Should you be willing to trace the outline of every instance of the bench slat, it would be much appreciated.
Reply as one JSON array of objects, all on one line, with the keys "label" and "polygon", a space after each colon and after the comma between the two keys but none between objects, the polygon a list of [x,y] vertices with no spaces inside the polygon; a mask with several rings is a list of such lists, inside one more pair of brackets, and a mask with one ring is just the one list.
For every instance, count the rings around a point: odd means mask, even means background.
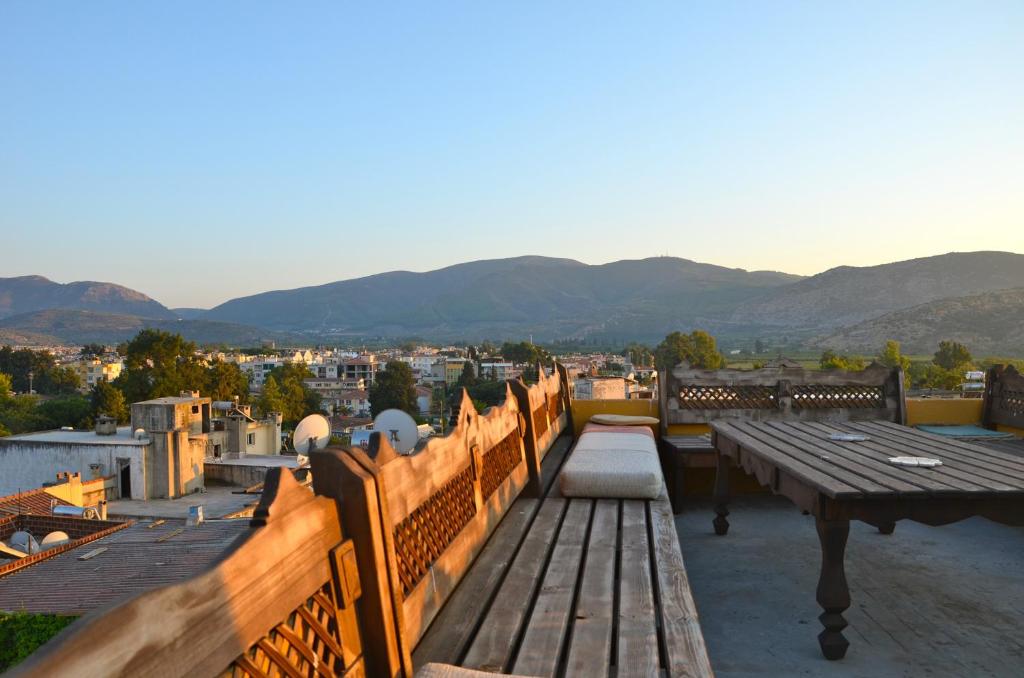
[{"label": "bench slat", "polygon": [[671,678],[699,678],[713,675],[686,572],[671,507],[664,498],[649,502],[651,528],[657,577],[658,597],[660,605],[660,623],[665,644],[667,675]]},{"label": "bench slat", "polygon": [[614,619],[615,566],[619,526],[619,501],[608,499],[597,500],[587,549],[566,668],[566,675],[603,677],[609,674],[611,663],[611,651]]},{"label": "bench slat", "polygon": [[521,646],[513,667],[513,673],[534,676],[554,675],[559,663],[563,642],[570,625],[574,596],[590,520],[593,502],[587,499],[574,499],[570,502],[531,614]]},{"label": "bench slat", "polygon": [[567,503],[564,499],[547,498],[541,507],[484,621],[476,635],[462,664],[466,668],[490,671],[503,671],[510,660],[531,600],[540,580],[543,568]]},{"label": "bench slat", "polygon": [[647,533],[645,502],[638,500],[624,500],[622,504],[622,545],[619,590],[618,640],[617,667],[619,676],[651,676],[658,672],[659,656],[653,586],[651,576],[651,556]]}]

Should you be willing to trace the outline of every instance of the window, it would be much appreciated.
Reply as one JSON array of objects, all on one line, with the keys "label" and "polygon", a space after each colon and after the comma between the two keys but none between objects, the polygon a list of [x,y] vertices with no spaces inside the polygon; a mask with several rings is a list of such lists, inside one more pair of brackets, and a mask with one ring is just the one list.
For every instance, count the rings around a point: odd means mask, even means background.
[{"label": "window", "polygon": [[255,433],[249,433],[247,436],[247,444],[250,445],[255,445]]},{"label": "window", "polygon": [[199,406],[197,405],[193,405],[191,409],[192,410],[192,414],[198,414],[199,412]]}]

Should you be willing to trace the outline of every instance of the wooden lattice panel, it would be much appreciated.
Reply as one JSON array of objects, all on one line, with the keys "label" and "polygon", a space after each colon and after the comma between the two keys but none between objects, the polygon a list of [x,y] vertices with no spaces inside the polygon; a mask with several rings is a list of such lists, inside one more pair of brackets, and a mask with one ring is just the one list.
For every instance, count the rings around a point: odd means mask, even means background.
[{"label": "wooden lattice panel", "polygon": [[468,467],[455,476],[395,527],[393,533],[399,578],[402,584],[404,595],[408,595],[429,570],[432,565],[476,513],[472,467]]},{"label": "wooden lattice panel", "polygon": [[534,428],[534,435],[537,439],[544,434],[548,428],[548,423],[546,407],[542,405],[532,412],[532,417]]},{"label": "wooden lattice panel", "polygon": [[283,621],[236,659],[221,676],[236,678],[303,678],[315,676],[333,677],[343,675],[345,671],[341,637],[332,583],[328,582]]},{"label": "wooden lattice panel", "polygon": [[709,410],[758,409],[770,409],[776,407],[776,388],[772,386],[756,385],[724,385],[720,386],[696,385],[682,385],[679,391],[677,400],[679,409]]},{"label": "wooden lattice panel", "polygon": [[482,496],[485,501],[497,490],[522,460],[519,431],[515,429],[482,456],[481,488]]},{"label": "wooden lattice panel", "polygon": [[1024,416],[1024,391],[1012,390],[1004,389],[999,399],[999,408],[1014,417],[1020,416]]},{"label": "wooden lattice panel", "polygon": [[547,406],[549,419],[553,422],[559,417],[563,409],[562,400],[559,392],[555,393],[551,393],[547,395]]},{"label": "wooden lattice panel", "polygon": [[851,385],[825,385],[809,384],[791,386],[792,409],[877,409],[886,407],[885,393],[883,386]]}]

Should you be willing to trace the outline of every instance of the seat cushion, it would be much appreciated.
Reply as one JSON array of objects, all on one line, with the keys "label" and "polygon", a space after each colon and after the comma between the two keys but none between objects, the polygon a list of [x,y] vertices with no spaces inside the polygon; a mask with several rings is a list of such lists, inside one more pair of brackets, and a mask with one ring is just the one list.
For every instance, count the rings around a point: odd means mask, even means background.
[{"label": "seat cushion", "polygon": [[589,429],[581,435],[560,473],[559,482],[562,495],[568,497],[654,499],[662,494],[664,483],[655,442],[649,430],[639,429],[635,432],[624,432],[618,427],[609,427],[610,431]]},{"label": "seat cushion", "polygon": [[660,421],[657,417],[628,415],[608,414],[596,414],[590,417],[590,421],[595,423],[616,426],[646,426],[657,425]]}]

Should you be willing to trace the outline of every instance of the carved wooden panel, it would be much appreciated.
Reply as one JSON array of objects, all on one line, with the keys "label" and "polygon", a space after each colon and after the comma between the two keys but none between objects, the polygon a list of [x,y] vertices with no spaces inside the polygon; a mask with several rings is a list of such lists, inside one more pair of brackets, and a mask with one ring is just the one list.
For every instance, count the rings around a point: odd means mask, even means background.
[{"label": "carved wooden panel", "polygon": [[886,407],[885,391],[883,386],[817,384],[806,384],[802,385],[793,385],[790,389],[792,409],[881,409]]},{"label": "carved wooden panel", "polygon": [[563,410],[563,403],[559,392],[556,392],[547,394],[547,406],[549,419],[553,422],[559,417]]},{"label": "carved wooden panel", "polygon": [[760,385],[723,385],[713,386],[697,384],[686,384],[679,387],[677,398],[678,408],[683,409],[709,409],[716,410],[739,409],[768,409],[777,407],[777,390],[776,386]]},{"label": "carved wooden panel", "polygon": [[398,573],[406,597],[427,573],[430,567],[474,516],[476,512],[472,466],[467,466],[462,472],[456,475],[426,501],[419,506],[395,527],[393,533]]},{"label": "carved wooden panel", "polygon": [[482,458],[481,485],[482,496],[484,500],[490,497],[500,486],[522,460],[522,453],[521,438],[517,428],[484,454]]},{"label": "carved wooden panel", "polygon": [[545,407],[541,406],[533,411],[532,416],[535,436],[539,438],[547,431],[548,427],[547,411]]},{"label": "carved wooden panel", "polygon": [[346,663],[334,583],[327,582],[283,621],[236,659],[221,676],[235,678],[305,678],[311,676],[331,677],[344,675]]}]

